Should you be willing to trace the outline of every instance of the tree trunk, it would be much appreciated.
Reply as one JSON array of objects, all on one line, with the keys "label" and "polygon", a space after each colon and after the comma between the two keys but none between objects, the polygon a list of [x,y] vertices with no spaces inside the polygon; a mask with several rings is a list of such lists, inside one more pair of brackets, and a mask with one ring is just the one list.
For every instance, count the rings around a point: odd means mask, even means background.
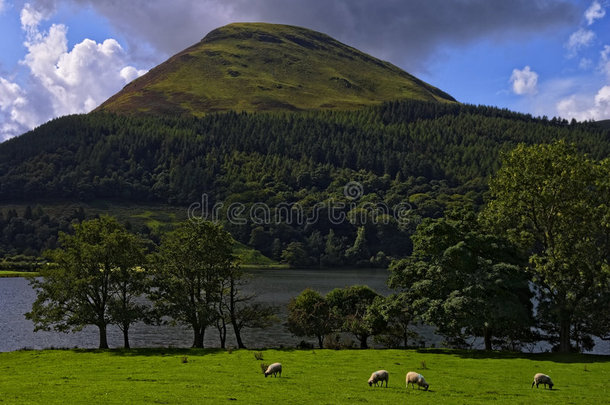
[{"label": "tree trunk", "polygon": [[317,335],[319,346],[320,349],[323,349],[323,344],[324,336],[322,335]]},{"label": "tree trunk", "polygon": [[571,350],[571,344],[570,335],[571,323],[569,319],[563,318],[560,322],[560,328],[559,335],[560,341],[559,352],[564,353],[569,353]]},{"label": "tree trunk", "polygon": [[487,351],[491,351],[492,349],[492,328],[485,326],[484,329],[484,338],[485,350]]},{"label": "tree trunk", "polygon": [[360,340],[360,348],[363,349],[368,349],[368,345],[367,341],[368,339],[368,335],[362,335],[357,338]]},{"label": "tree trunk", "polygon": [[236,320],[232,318],[232,325],[235,335],[238,347],[239,348],[246,348],[242,341],[240,328],[237,325],[237,324]]},{"label": "tree trunk", "polygon": [[237,343],[238,348],[245,348],[241,336],[241,331],[238,326],[237,317],[237,308],[236,301],[238,293],[235,286],[235,280],[231,277],[230,281],[229,300],[229,313],[231,324],[233,328]]},{"label": "tree trunk", "polygon": [[98,325],[99,331],[99,349],[108,349],[107,334],[107,329],[106,331],[107,326],[105,324],[103,325]]},{"label": "tree trunk", "polygon": [[227,333],[226,322],[222,319],[218,321],[217,322],[217,328],[219,332],[220,346],[223,349],[227,348],[226,347],[226,337]]},{"label": "tree trunk", "polygon": [[129,324],[125,324],[124,323],[123,328],[124,347],[126,349],[130,349],[129,338]]},{"label": "tree trunk", "polygon": [[205,329],[194,325],[193,327],[194,335],[194,339],[192,347],[195,348],[204,348],[204,337]]}]

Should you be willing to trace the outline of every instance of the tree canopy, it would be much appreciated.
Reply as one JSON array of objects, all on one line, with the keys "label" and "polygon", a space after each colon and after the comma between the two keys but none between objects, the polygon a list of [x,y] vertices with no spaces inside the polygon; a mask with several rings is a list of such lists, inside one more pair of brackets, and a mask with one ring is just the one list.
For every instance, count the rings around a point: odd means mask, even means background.
[{"label": "tree canopy", "polygon": [[484,337],[485,349],[491,350],[494,336],[502,342],[514,339],[532,326],[530,294],[527,275],[521,265],[517,250],[503,239],[485,232],[477,222],[476,214],[468,207],[448,212],[445,217],[437,219],[426,219],[419,225],[413,238],[414,250],[411,256],[393,263],[391,267],[390,287],[399,288],[414,312],[427,322],[436,326],[438,331],[455,344],[470,336]]},{"label": "tree canopy", "polygon": [[142,243],[136,236],[131,234],[113,218],[105,216],[74,225],[74,234],[60,233],[59,242],[61,247],[46,253],[52,264],[41,269],[41,279],[32,279],[31,284],[36,289],[38,294],[31,311],[25,316],[34,322],[36,330],[53,328],[59,331],[77,331],[88,325],[95,325],[99,330],[99,348],[108,348],[106,330],[109,323],[118,323],[125,333],[125,346],[129,346],[127,333],[130,324],[141,318],[142,313],[132,300],[134,295],[140,295],[142,291],[135,281],[126,281],[126,275],[142,270],[144,263]]},{"label": "tree canopy", "polygon": [[491,200],[484,213],[490,224],[528,252],[529,258],[529,269],[533,282],[538,289],[538,315],[543,326],[552,335],[558,336],[560,352],[571,351],[571,340],[580,341],[582,333],[594,333],[600,337],[609,331],[600,330],[600,325],[608,325],[608,321],[600,322],[599,315],[607,319],[610,315],[609,307],[601,303],[607,302],[610,291],[610,159],[599,161],[577,152],[575,146],[561,141],[556,143],[530,146],[521,145],[505,155],[502,167],[490,182]]}]

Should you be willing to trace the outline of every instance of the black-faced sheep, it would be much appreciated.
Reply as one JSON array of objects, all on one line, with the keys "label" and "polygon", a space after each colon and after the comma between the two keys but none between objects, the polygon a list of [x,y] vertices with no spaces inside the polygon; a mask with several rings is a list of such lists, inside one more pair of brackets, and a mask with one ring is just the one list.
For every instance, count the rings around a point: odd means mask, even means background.
[{"label": "black-faced sheep", "polygon": [[546,388],[547,384],[552,391],[554,384],[549,376],[545,374],[540,373],[536,373],[534,377],[534,381],[532,383],[532,389],[535,384],[537,389],[539,385],[540,384],[544,384],[545,388]]},{"label": "black-faced sheep", "polygon": [[278,373],[281,378],[282,368],[282,367],[281,363],[274,363],[270,365],[269,365],[265,371],[264,372],[265,377],[272,374],[273,374],[276,378]]},{"label": "black-faced sheep", "polygon": [[406,383],[407,389],[409,384],[412,384],[413,389],[415,384],[419,385],[418,386],[418,390],[420,387],[424,387],[426,391],[428,390],[429,386],[429,385],[421,374],[414,372],[408,372],[406,375]]},{"label": "black-faced sheep", "polygon": [[385,380],[386,386],[387,389],[389,378],[389,373],[385,370],[379,370],[372,373],[368,381],[369,386],[373,385],[377,386],[380,381],[382,387]]}]

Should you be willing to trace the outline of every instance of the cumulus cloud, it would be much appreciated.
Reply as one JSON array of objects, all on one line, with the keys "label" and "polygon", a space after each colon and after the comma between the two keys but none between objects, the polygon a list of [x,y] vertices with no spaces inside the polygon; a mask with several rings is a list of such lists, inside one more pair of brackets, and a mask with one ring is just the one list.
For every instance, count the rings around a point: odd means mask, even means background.
[{"label": "cumulus cloud", "polygon": [[568,42],[565,45],[569,52],[568,56],[572,57],[576,55],[578,51],[591,45],[596,36],[592,30],[588,30],[581,27],[579,30],[570,35]]},{"label": "cumulus cloud", "polygon": [[36,124],[35,115],[31,113],[26,95],[22,88],[17,84],[0,77],[0,122],[3,122],[0,126],[0,142],[10,137],[20,130]]},{"label": "cumulus cloud", "polygon": [[28,53],[22,63],[28,66],[32,74],[44,87],[52,97],[54,114],[60,115],[89,112],[107,98],[131,80],[143,73],[130,66],[125,66],[125,54],[119,43],[113,39],[107,39],[101,44],[87,38],[76,45],[69,51],[67,45],[67,28],[62,25],[52,25],[47,34],[36,36],[36,40],[26,42]]},{"label": "cumulus cloud", "polygon": [[28,51],[21,63],[29,68],[30,80],[27,90],[0,77],[0,116],[4,122],[0,135],[4,138],[13,136],[30,129],[54,117],[69,114],[89,112],[129,82],[147,72],[126,64],[127,57],[121,45],[114,39],[107,39],[100,44],[87,38],[68,50],[67,27],[61,24],[53,24],[46,33],[39,30],[39,23],[50,16],[45,9],[40,10],[26,3],[21,13],[21,23],[27,39],[24,44]]},{"label": "cumulus cloud", "polygon": [[587,21],[588,25],[592,25],[595,21],[595,20],[603,18],[605,15],[605,10],[600,3],[596,0],[590,6],[585,12],[585,17]]},{"label": "cumulus cloud", "polygon": [[28,32],[32,32],[36,30],[40,22],[44,20],[46,16],[41,9],[37,9],[30,4],[31,3],[26,3],[21,11],[20,16],[21,25],[23,30]]},{"label": "cumulus cloud", "polygon": [[538,74],[531,70],[530,66],[525,66],[523,70],[514,69],[510,78],[510,82],[512,83],[512,88],[514,93],[520,95],[532,94],[536,94],[537,92]]},{"label": "cumulus cloud", "polygon": [[573,95],[561,100],[557,104],[557,110],[561,116],[569,119],[574,118],[579,121],[592,120],[600,120],[610,118],[610,85],[605,85],[594,95]]}]

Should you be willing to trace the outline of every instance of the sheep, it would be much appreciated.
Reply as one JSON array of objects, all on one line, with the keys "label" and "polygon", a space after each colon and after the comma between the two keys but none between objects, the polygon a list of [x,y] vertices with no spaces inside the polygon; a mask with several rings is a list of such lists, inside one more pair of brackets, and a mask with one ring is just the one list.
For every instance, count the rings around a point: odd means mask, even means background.
[{"label": "sheep", "polygon": [[421,374],[414,372],[408,372],[406,375],[406,383],[407,389],[409,384],[413,384],[412,385],[413,390],[416,383],[418,385],[418,389],[420,389],[420,387],[424,387],[426,391],[428,390],[429,386],[429,385]]},{"label": "sheep", "polygon": [[534,381],[532,383],[532,389],[535,384],[537,389],[539,385],[540,384],[544,384],[545,388],[546,388],[547,384],[552,391],[554,384],[549,376],[545,374],[540,373],[536,373],[534,377]]},{"label": "sheep", "polygon": [[275,378],[276,377],[277,377],[278,372],[280,377],[281,377],[282,369],[282,367],[281,363],[272,363],[274,364],[269,365],[265,371],[264,372],[265,378],[269,375],[273,374]]},{"label": "sheep", "polygon": [[378,386],[378,383],[381,382],[381,386],[383,386],[383,382],[384,380],[386,384],[386,388],[387,388],[389,379],[389,373],[385,370],[379,370],[372,373],[368,381],[369,386],[373,385]]}]

